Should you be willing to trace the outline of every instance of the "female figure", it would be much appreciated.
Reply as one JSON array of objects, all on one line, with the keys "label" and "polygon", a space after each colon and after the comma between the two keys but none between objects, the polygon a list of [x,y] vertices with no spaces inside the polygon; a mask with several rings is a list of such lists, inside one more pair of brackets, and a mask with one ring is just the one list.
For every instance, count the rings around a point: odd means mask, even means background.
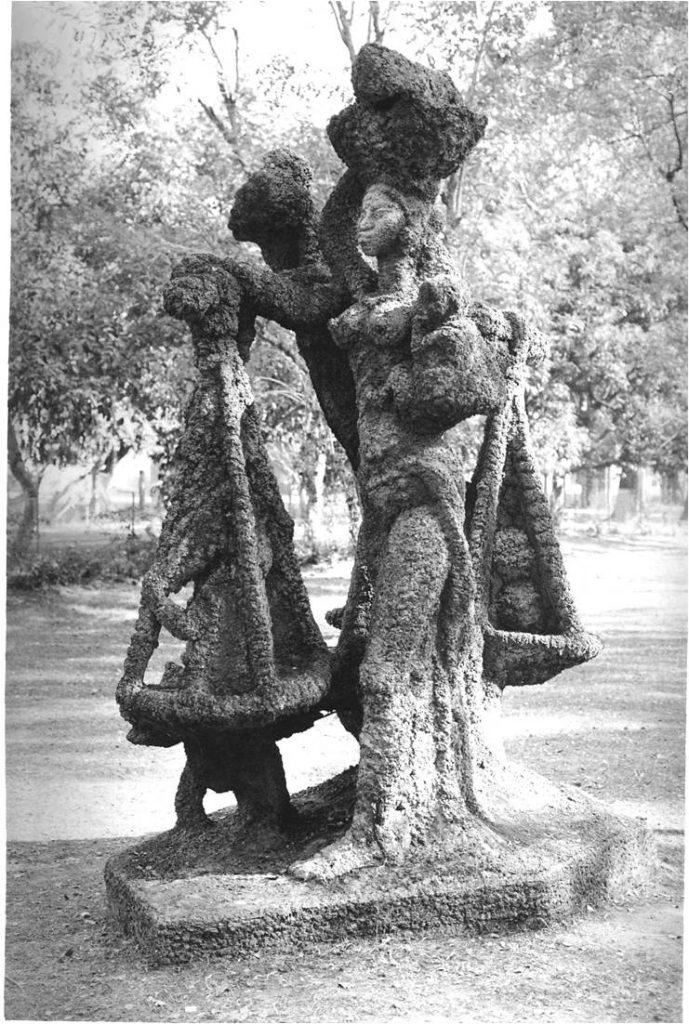
[{"label": "female figure", "polygon": [[356,387],[360,461],[357,475],[362,507],[362,524],[353,579],[343,621],[336,671],[344,678],[358,677],[358,701],[342,719],[358,735],[361,749],[355,809],[351,829],[342,839],[292,868],[300,878],[325,878],[379,861],[399,859],[411,843],[437,845],[475,806],[466,702],[466,681],[476,678],[476,662],[480,660],[480,632],[472,616],[473,577],[464,532],[464,483],[457,424],[468,416],[488,411],[505,398],[505,374],[511,359],[506,342],[487,343],[469,318],[460,288],[447,274],[428,277],[438,270],[437,228],[431,204],[377,183],[366,192],[358,225],[359,248],[378,261],[378,290],[329,323],[334,340],[348,355]]}]

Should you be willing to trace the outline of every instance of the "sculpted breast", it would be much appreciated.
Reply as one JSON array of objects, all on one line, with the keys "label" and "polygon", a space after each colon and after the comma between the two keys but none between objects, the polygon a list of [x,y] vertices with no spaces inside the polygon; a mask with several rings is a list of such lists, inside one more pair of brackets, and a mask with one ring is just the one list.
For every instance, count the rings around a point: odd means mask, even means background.
[{"label": "sculpted breast", "polygon": [[384,295],[368,297],[350,307],[338,317],[329,321],[328,325],[332,338],[339,347],[346,350],[350,349],[358,342],[374,346],[397,347],[409,339],[411,334],[412,303],[401,302],[398,297]]}]

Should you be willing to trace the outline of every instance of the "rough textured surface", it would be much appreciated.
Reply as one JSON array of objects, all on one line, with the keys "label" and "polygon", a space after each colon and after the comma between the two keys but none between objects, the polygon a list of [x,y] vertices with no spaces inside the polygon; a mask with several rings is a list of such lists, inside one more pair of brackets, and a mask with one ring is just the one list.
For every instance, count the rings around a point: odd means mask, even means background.
[{"label": "rough textured surface", "polygon": [[356,102],[331,119],[327,133],[339,157],[354,171],[365,187],[383,180],[409,193],[433,198],[441,180],[455,171],[482,136],[486,125],[486,118],[475,114],[462,104],[460,95],[448,75],[413,63],[398,53],[377,44],[369,44],[361,48],[354,65],[352,79]]},{"label": "rough textured surface", "polygon": [[[187,412],[186,429],[178,455],[178,470],[155,562],[144,578],[139,618],[117,694],[122,713],[133,725],[132,742],[165,745],[184,741],[189,757],[176,802],[180,819],[203,817],[201,801],[206,788],[239,792],[260,812],[271,806],[280,817],[289,803],[275,740],[314,722],[314,709],[328,686],[327,652],[313,618],[291,544],[293,524],[286,513],[266,455],[241,358],[220,335],[214,305],[204,319],[191,318],[199,380]],[[159,684],[145,685],[145,672],[163,626],[187,645],[181,664],[169,663]],[[239,744],[252,753],[243,766],[233,739],[225,734],[233,728],[250,729],[257,724],[270,726],[266,739],[243,736]],[[220,330],[238,332],[237,294],[228,286]],[[185,608],[170,597],[191,581],[195,589]],[[256,781],[263,777],[267,787],[280,795],[263,799]],[[289,681],[289,695],[280,692],[278,677]],[[223,752],[231,748],[231,769]],[[192,306],[192,298],[183,298],[185,310]],[[310,712],[298,722],[298,713]]]},{"label": "rough textured surface", "polygon": [[351,811],[354,778],[351,772],[295,797],[298,817],[287,838],[269,829],[249,831],[240,813],[214,816],[213,828],[166,833],[111,859],[105,868],[109,903],[129,934],[134,935],[152,964],[179,963],[210,954],[243,957],[265,949],[290,949],[311,943],[385,934],[397,931],[483,933],[542,928],[619,894],[647,877],[651,856],[648,836],[639,826],[610,816],[602,805],[574,790],[563,792],[522,771],[518,777],[530,799],[490,829],[476,821],[459,835],[452,857],[422,859],[406,870],[383,865],[325,886],[301,883],[284,872],[290,857],[327,840],[334,830],[342,830]]},{"label": "rough textured surface", "polygon": [[[187,758],[176,801],[180,830],[169,835],[148,865],[153,875],[173,861],[184,872],[194,861],[205,790],[234,791],[240,811],[226,838],[233,858],[247,856],[253,865],[266,841],[293,886],[333,883],[347,906],[380,905],[387,888],[395,920],[407,904],[395,886],[429,876],[429,862],[459,880],[453,920],[464,914],[468,863],[502,864],[500,882],[528,900],[549,883],[525,879],[558,871],[573,858],[544,855],[537,812],[530,836],[524,794],[532,793],[532,808],[551,806],[548,828],[583,839],[566,800],[506,765],[495,721],[502,687],[542,682],[598,653],[599,641],[583,630],[573,604],[545,496],[530,451],[523,395],[527,368],[543,356],[543,341],[515,312],[499,312],[470,299],[444,248],[434,202],[442,177],[456,169],[483,133],[484,119],[467,110],[447,76],[420,67],[382,46],[366,46],[353,65],[354,103],[329,123],[330,139],[348,167],[318,218],[310,193],[310,171],[299,157],[275,150],[239,191],[229,221],[237,238],[259,243],[265,263],[203,255],[188,257],[175,271],[166,294],[167,311],[190,324],[199,375],[179,453],[176,484],[155,563],[143,582],[140,615],[117,696],[133,742],[164,745],[183,741]],[[345,448],[357,477],[363,521],[347,603],[337,621],[341,631],[336,651],[327,651],[312,617],[292,547],[291,527],[265,453],[244,363],[249,356],[257,314],[294,330],[328,423]],[[318,841],[307,842],[285,784],[276,739],[309,727],[323,710],[334,710],[360,743],[360,764],[344,805],[337,785],[331,792],[334,815],[319,815]],[[158,686],[143,678],[162,627],[187,643],[182,663],[169,666]],[[479,413],[486,416],[485,440],[468,489],[457,436],[460,422]],[[506,914],[511,921],[540,918],[517,902]],[[190,580],[195,590],[185,609],[172,598]],[[130,889],[121,889],[125,917],[138,914]],[[316,919],[344,923],[340,911],[329,918],[321,892]],[[441,905],[441,890],[435,891],[412,906]]]}]

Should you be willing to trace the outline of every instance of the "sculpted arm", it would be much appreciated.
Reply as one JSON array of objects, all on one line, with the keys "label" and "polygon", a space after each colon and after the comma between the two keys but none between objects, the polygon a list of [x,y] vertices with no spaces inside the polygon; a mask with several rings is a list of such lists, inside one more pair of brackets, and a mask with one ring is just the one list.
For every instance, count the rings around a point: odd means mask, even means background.
[{"label": "sculpted arm", "polygon": [[[228,276],[238,283],[244,305],[251,309],[253,316],[262,316],[292,330],[323,324],[344,308],[344,303],[323,275],[298,274],[290,271],[277,272],[255,259],[243,256],[225,257],[204,253],[187,256],[173,269],[171,281],[166,290],[165,301],[166,310],[172,315],[186,317],[183,312],[203,316],[225,300],[223,284]],[[192,303],[188,302],[192,290]]]},{"label": "sculpted arm", "polygon": [[352,299],[340,272],[334,277],[324,261],[318,238],[318,221],[310,192],[310,171],[303,161],[287,151],[274,151],[237,192],[228,224],[237,240],[258,243],[263,259],[241,255],[226,257],[203,253],[190,256],[178,263],[165,294],[165,308],[171,315],[222,336],[229,326],[228,307],[238,301],[238,349],[246,360],[253,339],[255,318],[259,315],[295,332],[297,347],[308,368],[314,390],[326,420],[355,468],[358,460],[358,441],[353,381],[346,357],[334,344],[327,329],[327,321],[341,312]]}]

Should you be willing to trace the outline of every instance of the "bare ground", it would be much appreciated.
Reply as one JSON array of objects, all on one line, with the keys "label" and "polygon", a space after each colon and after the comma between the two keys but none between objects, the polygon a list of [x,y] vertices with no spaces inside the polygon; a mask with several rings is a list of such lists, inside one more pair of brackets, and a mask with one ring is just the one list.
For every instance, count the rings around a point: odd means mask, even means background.
[{"label": "bare ground", "polygon": [[[102,875],[105,858],[143,833],[169,827],[181,752],[135,748],[126,743],[112,697],[138,600],[136,587],[70,588],[48,595],[10,595],[7,624],[7,753],[8,867],[5,1016],[12,1019],[327,1021],[390,1019],[488,1021],[680,1021],[681,997],[685,627],[686,621],[685,550],[665,544],[580,541],[564,544],[569,570],[588,624],[604,635],[607,650],[594,664],[569,672],[543,687],[508,692],[504,700],[509,753],[549,777],[582,786],[618,810],[647,820],[659,840],[659,864],[652,883],[645,892],[630,892],[620,904],[590,912],[572,926],[535,933],[481,938],[394,937],[249,958],[246,962],[211,961],[181,968],[146,970],[135,949],[107,920]],[[288,778],[294,790],[326,777],[356,760],[356,744],[329,718],[315,730],[284,743]],[[309,583],[317,615],[342,602],[346,589],[346,567],[310,573]]]}]

